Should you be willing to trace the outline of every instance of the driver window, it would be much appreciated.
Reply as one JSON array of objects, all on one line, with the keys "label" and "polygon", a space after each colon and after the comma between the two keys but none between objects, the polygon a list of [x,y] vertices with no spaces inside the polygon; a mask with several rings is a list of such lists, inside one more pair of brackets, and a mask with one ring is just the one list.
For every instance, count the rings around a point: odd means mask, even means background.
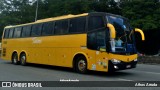
[{"label": "driver window", "polygon": [[90,49],[95,50],[99,50],[101,48],[105,48],[106,47],[105,38],[105,31],[103,30],[101,31],[92,32],[88,33],[87,40],[87,47]]},{"label": "driver window", "polygon": [[105,46],[105,31],[99,31],[101,32],[97,32],[97,45],[98,49],[103,48],[105,48],[106,44]]}]

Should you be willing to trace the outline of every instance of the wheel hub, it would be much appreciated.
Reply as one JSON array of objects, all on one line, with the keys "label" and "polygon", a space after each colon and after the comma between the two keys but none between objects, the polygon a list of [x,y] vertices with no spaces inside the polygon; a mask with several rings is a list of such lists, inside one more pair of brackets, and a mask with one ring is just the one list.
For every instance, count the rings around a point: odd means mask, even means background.
[{"label": "wheel hub", "polygon": [[21,61],[24,65],[25,60],[25,56],[22,56],[21,59]]},{"label": "wheel hub", "polygon": [[15,55],[13,59],[14,63],[18,62],[17,61],[17,57]]},{"label": "wheel hub", "polygon": [[86,64],[84,60],[80,60],[78,63],[78,67],[80,71],[82,71],[86,68]]}]

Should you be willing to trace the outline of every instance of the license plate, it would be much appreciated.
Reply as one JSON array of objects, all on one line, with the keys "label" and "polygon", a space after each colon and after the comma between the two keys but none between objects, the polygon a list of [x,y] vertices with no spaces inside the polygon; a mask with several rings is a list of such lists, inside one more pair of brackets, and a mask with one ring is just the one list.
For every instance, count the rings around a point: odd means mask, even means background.
[{"label": "license plate", "polygon": [[126,68],[131,68],[131,65],[127,65]]}]

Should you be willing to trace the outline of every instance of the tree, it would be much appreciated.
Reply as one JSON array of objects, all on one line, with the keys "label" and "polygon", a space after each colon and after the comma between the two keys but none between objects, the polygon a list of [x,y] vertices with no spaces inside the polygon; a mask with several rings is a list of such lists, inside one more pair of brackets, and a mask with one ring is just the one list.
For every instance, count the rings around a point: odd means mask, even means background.
[{"label": "tree", "polygon": [[8,25],[13,25],[20,24],[33,21],[34,19],[34,15],[33,11],[34,13],[33,9],[34,10],[32,5],[31,4],[29,0],[1,0],[0,3],[0,24],[1,22],[0,27],[0,35],[2,35],[3,28]]},{"label": "tree", "polygon": [[159,22],[160,18],[159,20],[160,17],[158,16],[160,12],[159,10],[160,6],[160,3],[158,1],[154,0],[133,0],[131,1],[126,1],[121,4],[122,10],[122,15],[130,19],[131,23],[134,27],[138,27],[144,30],[155,30],[159,28],[159,23],[156,22]]}]

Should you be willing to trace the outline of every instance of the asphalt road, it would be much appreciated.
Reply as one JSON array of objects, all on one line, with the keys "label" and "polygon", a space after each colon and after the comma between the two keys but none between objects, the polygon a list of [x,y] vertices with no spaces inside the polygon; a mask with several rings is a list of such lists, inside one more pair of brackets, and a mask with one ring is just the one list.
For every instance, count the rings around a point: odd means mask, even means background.
[{"label": "asphalt road", "polygon": [[[151,65],[139,64],[138,63],[137,68],[133,69],[119,71],[111,75],[103,72],[94,72],[90,71],[89,74],[79,74],[72,71],[74,70],[67,68],[55,67],[51,66],[39,65],[34,64],[30,64],[26,66],[16,65],[11,64],[9,61],[1,60],[0,58],[0,81],[59,81],[63,79],[67,80],[69,79],[73,80],[86,81],[160,81],[160,65]],[[122,87],[121,88],[117,87],[113,88],[109,87],[97,88],[99,87],[90,87],[86,88],[84,87],[79,88],[77,87],[76,89],[78,90],[82,89],[91,90],[102,90],[100,89],[107,90],[105,89],[114,90],[127,90],[130,88],[126,88]],[[139,89],[141,90],[145,89],[143,90],[149,89],[147,90],[153,89],[151,90],[156,90],[160,89],[159,87],[153,87],[155,88],[149,87],[145,88],[137,87],[131,87],[130,89],[135,90]],[[67,88],[65,87],[59,88],[61,87],[55,87],[53,88],[47,88],[45,89],[52,90],[54,89],[59,90],[67,89],[71,90],[75,90],[75,88],[74,87]],[[15,90],[21,90],[22,88],[15,88]],[[39,90],[43,88],[30,88]],[[0,90],[6,90],[6,88],[0,88]],[[7,88],[7,89],[12,90],[11,88]],[[28,90],[27,89],[27,88],[23,88],[24,89]]]}]

